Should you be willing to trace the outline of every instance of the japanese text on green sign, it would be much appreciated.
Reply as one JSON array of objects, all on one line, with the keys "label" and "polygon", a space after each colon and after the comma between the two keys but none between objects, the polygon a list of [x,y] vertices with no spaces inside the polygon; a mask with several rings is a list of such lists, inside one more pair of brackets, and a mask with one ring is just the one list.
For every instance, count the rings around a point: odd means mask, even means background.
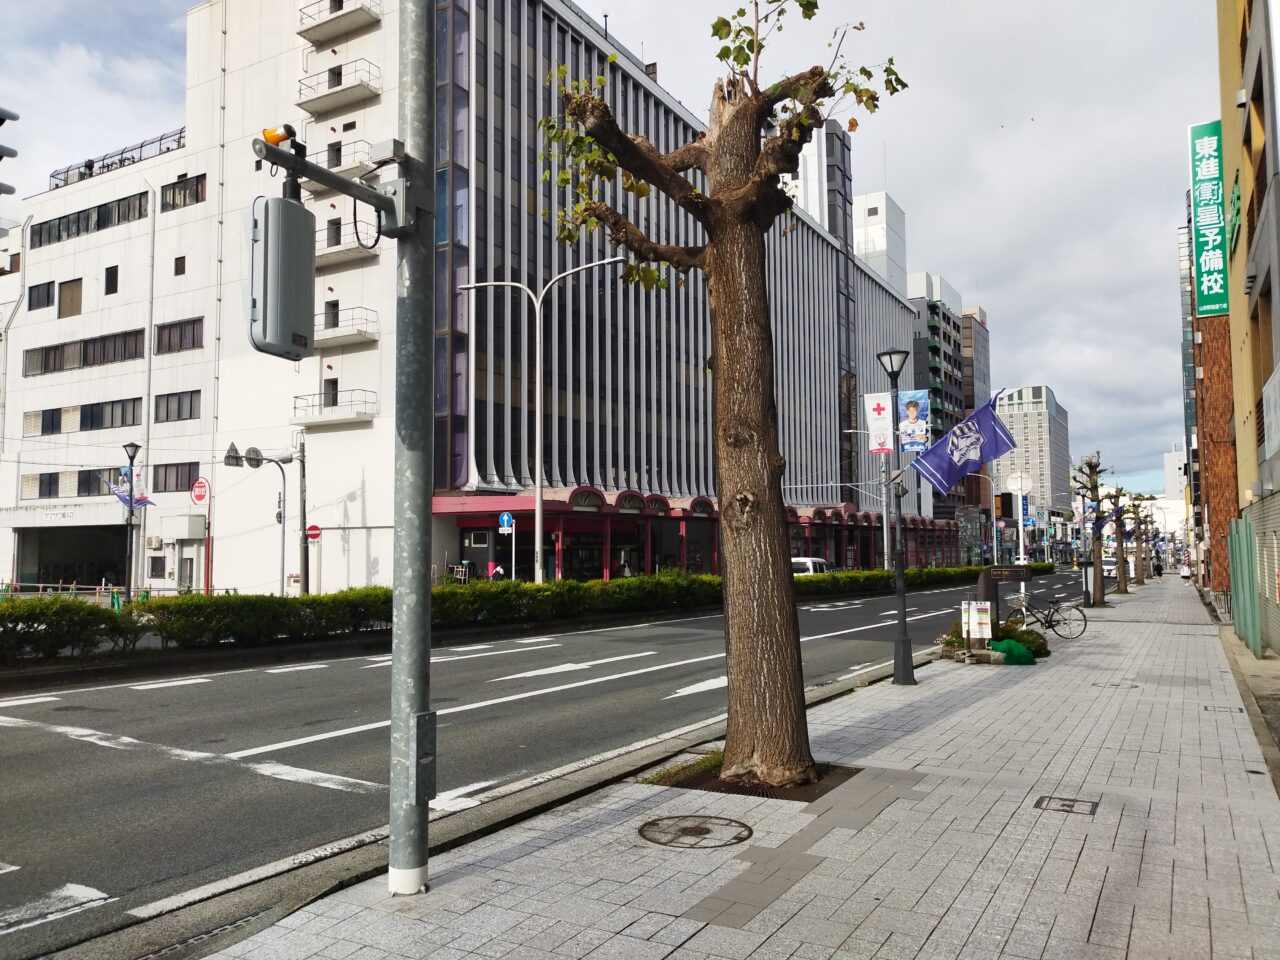
[{"label": "japanese text on green sign", "polygon": [[1201,316],[1228,313],[1226,226],[1222,161],[1221,121],[1216,121],[1192,126],[1189,131],[1191,170],[1191,206],[1196,302],[1196,315]]}]

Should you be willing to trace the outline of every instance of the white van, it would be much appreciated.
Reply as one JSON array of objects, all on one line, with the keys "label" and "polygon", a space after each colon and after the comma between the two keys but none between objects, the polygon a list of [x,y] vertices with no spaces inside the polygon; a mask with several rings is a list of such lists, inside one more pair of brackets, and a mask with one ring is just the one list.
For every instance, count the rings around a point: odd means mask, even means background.
[{"label": "white van", "polygon": [[826,559],[809,557],[793,557],[791,561],[793,576],[799,576],[829,573],[829,567]]}]

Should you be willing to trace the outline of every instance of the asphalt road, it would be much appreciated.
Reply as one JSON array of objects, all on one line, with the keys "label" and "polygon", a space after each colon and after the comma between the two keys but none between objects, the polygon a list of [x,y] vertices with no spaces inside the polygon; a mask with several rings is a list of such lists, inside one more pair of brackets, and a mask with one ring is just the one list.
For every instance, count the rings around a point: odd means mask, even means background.
[{"label": "asphalt road", "polygon": [[[344,659],[7,696],[0,700],[0,959],[33,957],[144,918],[185,899],[193,890],[387,823],[389,656]],[[562,766],[716,716],[725,710],[722,617],[708,617],[436,649],[432,659],[432,704],[439,714],[438,812],[481,803],[487,793]],[[806,683],[815,685],[891,659],[896,620],[893,596],[801,603],[800,616]],[[925,647],[958,617],[958,605],[971,586],[912,592],[907,605],[914,642]],[[1079,574],[1040,578],[1030,586],[1042,600],[1076,597]]]}]

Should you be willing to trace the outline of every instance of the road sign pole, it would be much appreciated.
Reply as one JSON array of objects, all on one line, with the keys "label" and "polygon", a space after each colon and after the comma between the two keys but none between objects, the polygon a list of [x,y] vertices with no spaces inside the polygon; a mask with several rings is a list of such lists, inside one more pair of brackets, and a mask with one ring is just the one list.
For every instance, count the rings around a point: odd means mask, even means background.
[{"label": "road sign pole", "polygon": [[511,561],[510,578],[513,582],[516,578],[516,533],[514,521],[511,527]]}]

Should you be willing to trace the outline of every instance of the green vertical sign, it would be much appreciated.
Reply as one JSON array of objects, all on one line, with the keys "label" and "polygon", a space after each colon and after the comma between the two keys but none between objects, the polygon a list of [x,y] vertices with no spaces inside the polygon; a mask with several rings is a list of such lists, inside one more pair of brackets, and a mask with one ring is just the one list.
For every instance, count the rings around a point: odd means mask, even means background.
[{"label": "green vertical sign", "polygon": [[1222,147],[1221,121],[1216,121],[1190,126],[1189,131],[1191,178],[1191,224],[1194,248],[1195,286],[1195,311],[1197,316],[1221,315],[1230,312],[1227,279],[1227,236]]}]

